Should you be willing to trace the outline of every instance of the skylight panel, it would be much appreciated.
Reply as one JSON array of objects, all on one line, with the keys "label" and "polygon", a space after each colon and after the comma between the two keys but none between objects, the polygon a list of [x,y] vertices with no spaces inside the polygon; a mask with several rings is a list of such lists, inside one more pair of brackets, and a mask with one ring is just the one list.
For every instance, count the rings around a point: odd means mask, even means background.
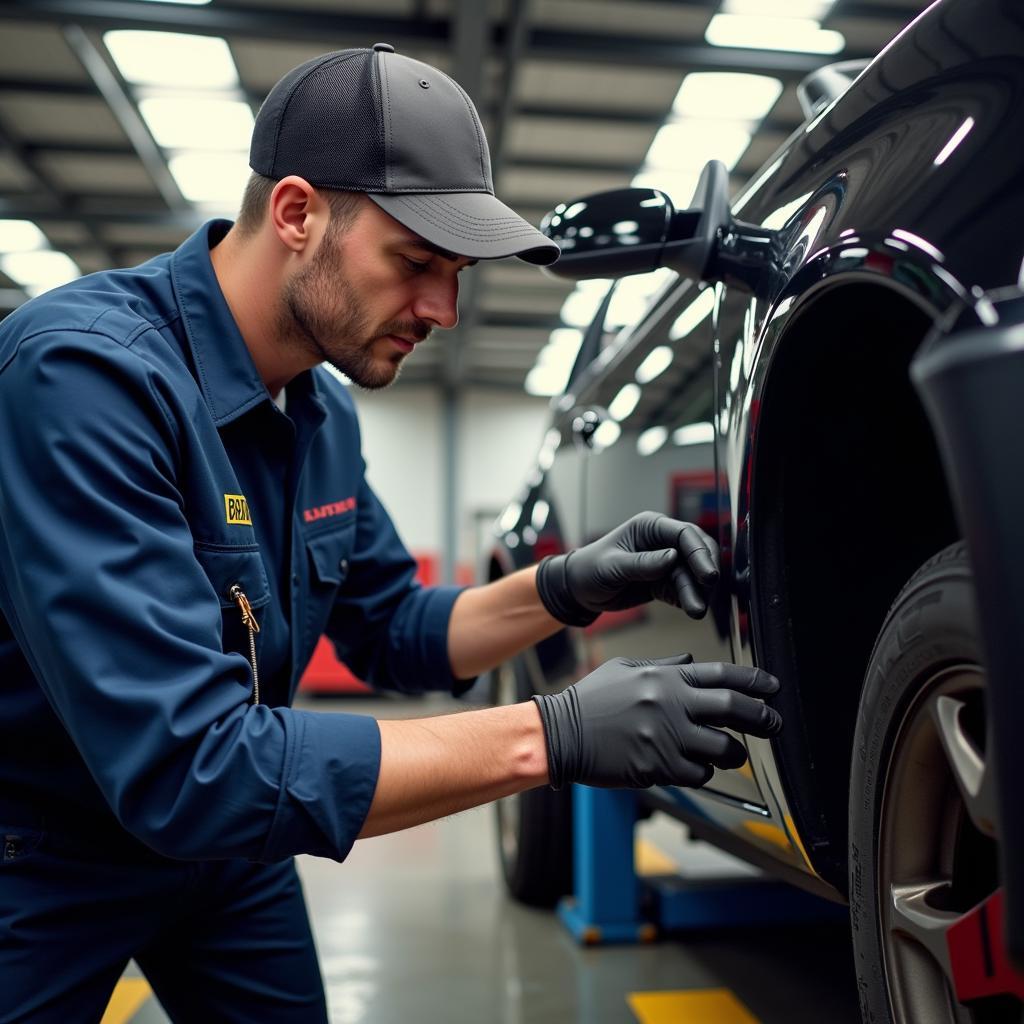
[{"label": "skylight panel", "polygon": [[141,99],[139,105],[140,111],[156,142],[165,149],[189,149],[248,150],[254,123],[252,111],[248,103],[239,100],[164,96]]},{"label": "skylight panel", "polygon": [[189,152],[173,155],[169,161],[169,168],[184,197],[192,202],[229,204],[237,208],[251,172],[245,153],[218,153]]},{"label": "skylight panel", "polygon": [[36,251],[8,253],[0,256],[0,269],[10,278],[25,289],[30,295],[35,296],[79,277],[80,270],[66,253],[45,249]]},{"label": "skylight panel", "polygon": [[711,19],[704,37],[711,45],[769,50],[831,54],[839,53],[845,47],[845,39],[839,32],[822,28],[817,21],[810,19],[753,15],[717,14]]},{"label": "skylight panel", "polygon": [[750,143],[751,133],[747,128],[734,122],[721,122],[699,119],[693,119],[664,124],[658,131],[646,157],[645,170],[656,168],[676,169],[689,168],[701,168],[711,159],[718,159],[730,170],[734,167]]},{"label": "skylight panel", "polygon": [[237,87],[239,83],[237,71],[227,43],[224,38],[155,31],[131,30],[116,30],[105,33],[104,41],[123,77],[130,83],[144,85],[158,85],[186,89],[216,89]]},{"label": "skylight panel", "polygon": [[14,219],[0,219],[0,253],[8,253],[27,252],[40,249],[48,248],[47,238],[34,222],[28,220]]},{"label": "skylight panel", "polygon": [[783,90],[783,84],[779,79],[764,75],[723,72],[703,72],[687,74],[673,103],[673,114],[680,117],[709,118],[757,121],[763,118],[774,105]]}]

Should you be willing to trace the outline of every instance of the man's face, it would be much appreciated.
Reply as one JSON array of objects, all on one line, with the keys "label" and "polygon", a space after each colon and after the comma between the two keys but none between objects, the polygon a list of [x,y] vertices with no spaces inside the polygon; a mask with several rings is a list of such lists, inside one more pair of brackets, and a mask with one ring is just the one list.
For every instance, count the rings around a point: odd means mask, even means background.
[{"label": "man's face", "polygon": [[350,225],[339,230],[332,221],[309,263],[290,278],[283,293],[282,332],[285,338],[345,373],[355,384],[371,390],[393,383],[406,356],[437,327],[448,328],[457,324],[458,272],[475,262],[443,253],[395,221],[367,199]]}]

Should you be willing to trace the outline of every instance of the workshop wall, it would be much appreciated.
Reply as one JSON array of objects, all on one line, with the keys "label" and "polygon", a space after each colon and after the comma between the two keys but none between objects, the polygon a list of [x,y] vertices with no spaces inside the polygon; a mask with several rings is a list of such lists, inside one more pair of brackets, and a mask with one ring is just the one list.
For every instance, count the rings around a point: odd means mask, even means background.
[{"label": "workshop wall", "polygon": [[[372,393],[351,390],[359,412],[369,481],[390,512],[407,546],[418,556],[432,558],[440,565],[445,533],[443,518],[445,463],[442,394],[434,387],[403,386]],[[548,416],[548,401],[517,393],[483,389],[467,389],[460,397],[460,425],[457,446],[457,561],[463,575],[475,571],[479,548],[495,516],[520,488],[538,450]]]}]

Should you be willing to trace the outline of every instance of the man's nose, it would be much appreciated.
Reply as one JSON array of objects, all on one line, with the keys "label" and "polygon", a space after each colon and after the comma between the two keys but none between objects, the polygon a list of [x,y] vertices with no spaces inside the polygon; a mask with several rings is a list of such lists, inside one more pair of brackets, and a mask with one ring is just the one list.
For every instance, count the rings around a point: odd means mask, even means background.
[{"label": "man's nose", "polygon": [[413,308],[414,315],[443,329],[454,328],[458,322],[458,279],[453,277],[450,281],[432,281],[426,284],[417,295]]}]

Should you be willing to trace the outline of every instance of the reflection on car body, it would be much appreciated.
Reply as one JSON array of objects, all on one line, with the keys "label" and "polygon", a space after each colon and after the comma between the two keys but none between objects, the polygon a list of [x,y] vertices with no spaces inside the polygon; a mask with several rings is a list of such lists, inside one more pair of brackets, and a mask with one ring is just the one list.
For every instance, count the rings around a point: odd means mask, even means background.
[{"label": "reflection on car body", "polygon": [[[700,522],[721,544],[722,582],[709,616],[695,624],[668,607],[650,606],[640,616],[584,631],[564,631],[506,670],[505,699],[564,685],[601,660],[621,655],[662,656],[689,649],[696,659],[763,665],[782,679],[783,735],[770,741],[748,738],[749,767],[717,774],[704,790],[662,792],[659,800],[715,843],[812,891],[852,905],[865,1019],[996,1022],[1019,1010],[1023,985],[1003,979],[980,999],[966,983],[963,962],[943,951],[955,925],[1000,908],[999,835],[963,765],[986,778],[985,676],[973,621],[970,569],[938,445],[908,371],[917,352],[939,350],[971,328],[995,330],[1020,321],[1024,209],[1024,15],[1012,2],[944,0],[910,25],[839,98],[821,106],[729,205],[712,166],[690,211],[677,211],[655,190],[628,190],[566,202],[547,219],[548,233],[564,242],[567,222],[596,225],[585,244],[568,244],[555,271],[576,278],[656,272],[661,282],[643,316],[615,335],[604,330],[607,300],[584,341],[566,393],[552,402],[552,420],[532,479],[502,517],[488,569],[491,578],[604,533],[640,510],[653,509]],[[536,813],[548,824],[540,848],[510,842],[502,849],[509,886],[521,898],[548,903],[570,883],[566,854],[565,796],[534,792],[500,811],[506,832]],[[546,865],[543,886],[516,857]],[[929,764],[910,785],[907,763]],[[601,229],[606,222],[631,225],[628,232]]]}]

